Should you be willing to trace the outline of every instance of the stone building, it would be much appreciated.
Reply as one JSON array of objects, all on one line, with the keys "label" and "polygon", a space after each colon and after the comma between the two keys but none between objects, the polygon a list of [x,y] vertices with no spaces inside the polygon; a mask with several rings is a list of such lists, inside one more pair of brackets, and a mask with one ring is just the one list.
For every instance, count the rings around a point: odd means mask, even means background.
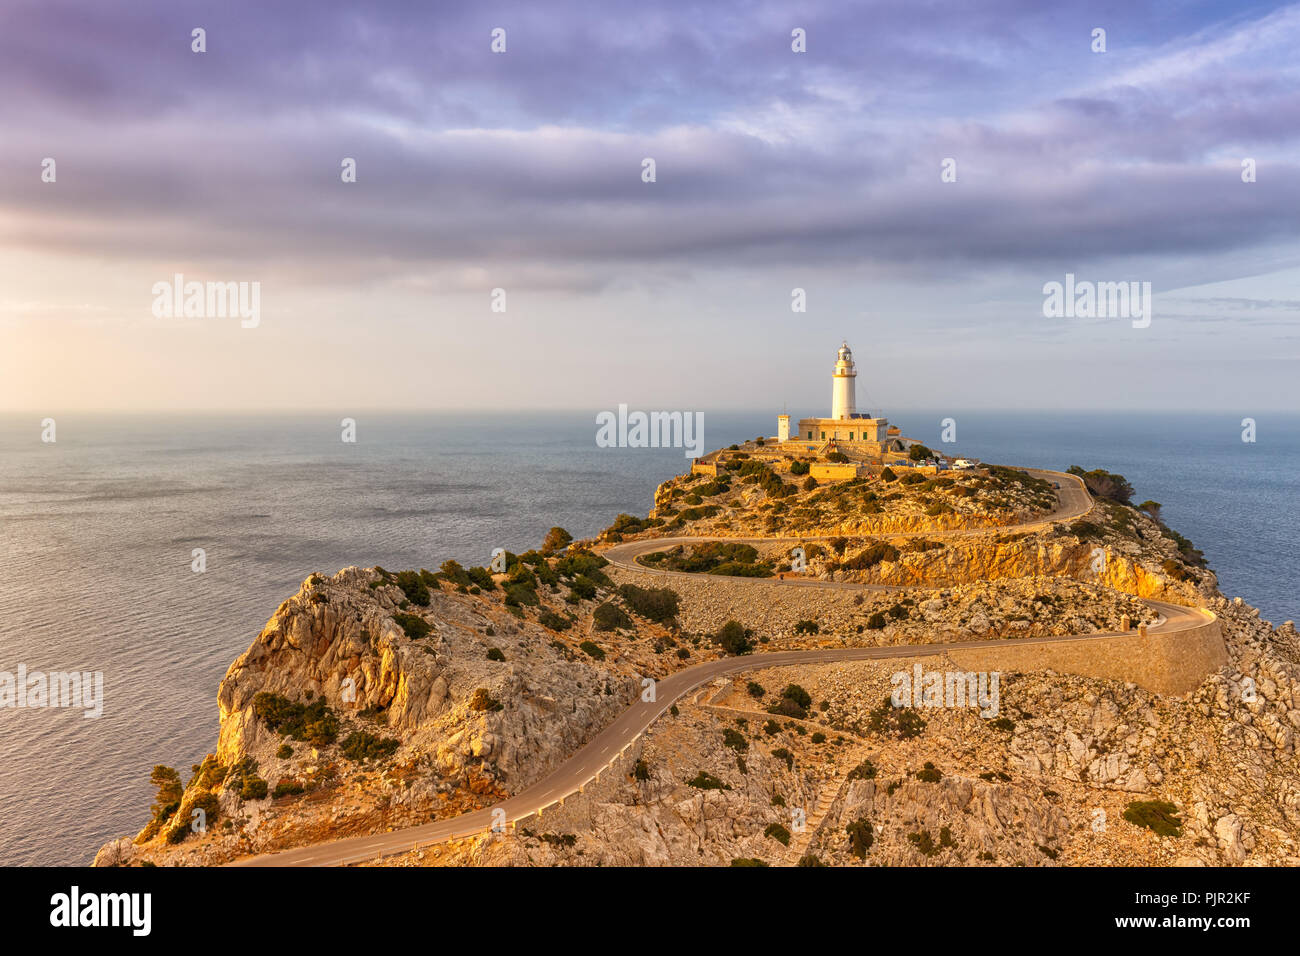
[{"label": "stone building", "polygon": [[789,416],[778,417],[778,441],[821,451],[831,446],[853,456],[885,457],[888,453],[904,451],[909,443],[895,429],[891,429],[887,419],[858,411],[856,403],[856,368],[851,351],[846,342],[840,346],[832,375],[831,416],[800,419],[796,434],[789,435]]}]

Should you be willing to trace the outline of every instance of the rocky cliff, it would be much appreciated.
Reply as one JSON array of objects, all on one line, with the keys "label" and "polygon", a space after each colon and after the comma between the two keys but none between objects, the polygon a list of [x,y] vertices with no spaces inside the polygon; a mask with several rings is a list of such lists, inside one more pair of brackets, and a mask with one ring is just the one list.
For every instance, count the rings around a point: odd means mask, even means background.
[{"label": "rocky cliff", "polygon": [[[356,834],[400,828],[491,804],[546,775],[629,706],[642,682],[736,650],[721,637],[733,621],[755,653],[753,672],[717,683],[659,719],[613,769],[557,810],[511,830],[385,860],[395,865],[1068,864],[1299,863],[1300,781],[1294,738],[1300,723],[1300,642],[1290,621],[1276,629],[1241,600],[1226,601],[1194,548],[1150,514],[1118,502],[1100,502],[1085,518],[1021,530],[992,528],[1010,513],[1042,517],[1043,486],[998,470],[965,485],[912,482],[901,492],[864,483],[792,495],[760,473],[742,487],[699,487],[698,478],[667,484],[657,496],[670,520],[621,518],[605,538],[665,535],[670,522],[700,534],[723,520],[745,529],[777,524],[781,533],[808,533],[806,579],[894,586],[894,592],[789,586],[777,579],[701,573],[669,578],[610,566],[579,542],[565,555],[509,555],[505,574],[447,564],[438,573],[349,568],[331,577],[311,575],[231,667],[218,691],[222,729],[212,753],[186,776],[157,767],[158,798],[141,833],[106,844],[97,864],[206,864]],[[960,707],[900,708],[885,704],[901,663],[884,660],[763,669],[762,652],[797,647],[881,646],[1088,633],[1155,621],[1146,597],[1214,609],[1222,626],[1230,664],[1183,697],[1161,696],[1130,683],[1035,671],[1003,674],[996,718]],[[965,517],[981,502],[991,509],[984,530],[952,532],[946,515],[910,536],[847,536],[827,542],[797,522],[800,509],[853,512],[885,506],[935,510],[934,496],[953,496]],[[746,560],[775,568],[788,557],[789,541]],[[700,490],[726,502],[714,516],[690,511]],[[943,672],[955,668],[939,649],[922,665]]]}]

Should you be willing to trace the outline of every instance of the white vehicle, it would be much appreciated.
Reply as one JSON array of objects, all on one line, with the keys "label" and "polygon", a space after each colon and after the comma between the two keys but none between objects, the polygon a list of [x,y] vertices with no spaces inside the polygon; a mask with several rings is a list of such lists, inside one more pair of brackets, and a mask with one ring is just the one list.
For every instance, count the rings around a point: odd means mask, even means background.
[{"label": "white vehicle", "polygon": [[952,461],[953,467],[959,469],[968,469],[976,466],[977,462],[963,458],[959,458]]}]

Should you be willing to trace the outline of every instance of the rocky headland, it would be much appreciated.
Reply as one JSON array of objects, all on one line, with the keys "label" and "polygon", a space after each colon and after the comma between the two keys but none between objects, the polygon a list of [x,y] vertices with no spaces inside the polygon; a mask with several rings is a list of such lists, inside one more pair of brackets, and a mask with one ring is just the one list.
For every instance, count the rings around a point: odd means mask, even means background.
[{"label": "rocky headland", "polygon": [[[558,528],[535,550],[506,555],[498,569],[443,562],[438,571],[347,568],[331,576],[311,574],[229,669],[218,690],[221,730],[208,756],[187,773],[155,767],[156,798],[139,833],[106,843],[96,865],[213,865],[364,834],[385,834],[488,807],[551,775],[644,694],[647,685],[694,666],[740,656],[747,668],[686,693],[565,802],[494,832],[382,854],[377,865],[1297,865],[1300,830],[1300,642],[1290,621],[1276,628],[1240,598],[1226,599],[1197,549],[1162,522],[1156,502],[1135,503],[1124,479],[1098,471],[1052,479],[999,467],[927,475],[878,470],[841,481],[810,481],[795,460],[755,461],[753,448],[716,455],[716,475],[682,475],[662,485],[646,518],[622,515],[593,540],[574,542]],[[1153,692],[1134,658],[1131,677],[1107,679],[1034,664],[1000,671],[996,715],[965,706],[894,706],[897,673],[971,671],[953,660],[962,648],[1089,635],[1090,647],[1168,627],[1169,606],[1204,609],[1221,639],[1221,660],[1184,694]],[[914,657],[766,665],[765,653],[928,646]]]}]

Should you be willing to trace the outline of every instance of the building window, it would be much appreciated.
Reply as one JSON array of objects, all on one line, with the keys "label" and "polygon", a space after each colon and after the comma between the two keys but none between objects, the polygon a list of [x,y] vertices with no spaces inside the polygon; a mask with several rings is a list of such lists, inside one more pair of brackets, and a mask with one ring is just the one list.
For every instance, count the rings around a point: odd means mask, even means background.
[{"label": "building window", "polygon": [[849,431],[848,440],[853,441],[854,439],[854,433]]},{"label": "building window", "polygon": [[808,439],[811,440],[813,439],[813,431],[810,430],[808,433]]}]

